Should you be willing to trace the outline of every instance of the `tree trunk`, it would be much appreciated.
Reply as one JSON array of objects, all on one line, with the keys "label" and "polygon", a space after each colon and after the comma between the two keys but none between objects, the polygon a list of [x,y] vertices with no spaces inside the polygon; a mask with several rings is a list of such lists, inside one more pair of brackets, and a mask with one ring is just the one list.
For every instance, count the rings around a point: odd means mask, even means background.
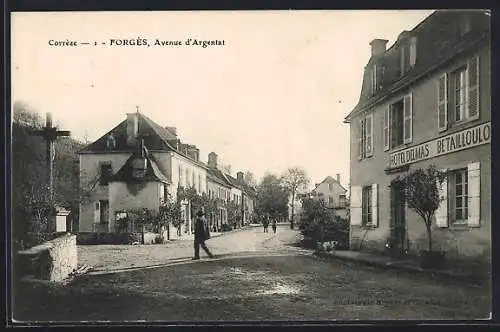
[{"label": "tree trunk", "polygon": [[428,237],[428,247],[430,253],[432,250],[432,239],[431,228],[431,224],[430,222],[426,222],[427,233]]},{"label": "tree trunk", "polygon": [[170,223],[168,223],[166,224],[167,230],[167,240],[170,240]]}]

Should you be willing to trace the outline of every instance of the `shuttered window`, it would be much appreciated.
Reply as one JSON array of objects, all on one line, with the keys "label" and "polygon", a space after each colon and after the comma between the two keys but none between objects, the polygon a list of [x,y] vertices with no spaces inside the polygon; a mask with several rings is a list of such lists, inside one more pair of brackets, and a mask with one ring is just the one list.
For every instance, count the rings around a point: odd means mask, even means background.
[{"label": "shuttered window", "polygon": [[358,156],[358,160],[368,157],[373,156],[373,114],[369,114],[359,120],[359,124],[357,136]]},{"label": "shuttered window", "polygon": [[412,122],[413,117],[412,102],[412,94],[410,93],[404,97],[404,110],[403,129],[404,143],[407,144],[412,142],[412,136],[413,132],[412,131],[413,127]]},{"label": "shuttered window", "polygon": [[472,119],[478,118],[479,114],[479,58],[480,57],[476,56],[469,60],[467,67],[468,77],[468,117]]},{"label": "shuttered window", "polygon": [[391,109],[389,105],[384,111],[384,122],[383,126],[384,146],[384,151],[386,151],[390,149],[390,119]]},{"label": "shuttered window", "polygon": [[[437,113],[438,129],[440,132],[452,127],[457,123],[478,119],[480,114],[480,92],[479,87],[480,79],[479,56],[474,56],[465,64],[452,72],[441,75],[438,80],[437,90]],[[450,106],[450,112],[447,111]]]},{"label": "shuttered window", "polygon": [[351,186],[350,191],[350,224],[356,226],[360,226],[362,223],[362,187],[360,186]]},{"label": "shuttered window", "polygon": [[447,82],[447,73],[441,75],[438,81],[438,104],[437,108],[438,114],[438,131],[442,131],[447,129],[448,122],[447,107],[448,109],[447,87],[448,83]]}]

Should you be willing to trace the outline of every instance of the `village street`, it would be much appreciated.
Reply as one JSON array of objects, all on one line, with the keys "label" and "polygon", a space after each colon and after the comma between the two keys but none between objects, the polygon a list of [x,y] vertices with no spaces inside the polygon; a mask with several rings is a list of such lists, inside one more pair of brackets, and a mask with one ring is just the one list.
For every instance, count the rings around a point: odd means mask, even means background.
[{"label": "village street", "polygon": [[[18,299],[20,305],[14,309],[16,320],[69,321],[135,320],[158,321],[285,320],[413,319],[445,319],[486,318],[489,314],[489,291],[458,284],[453,284],[428,277],[338,261],[325,261],[312,256],[310,252],[288,245],[296,242],[298,232],[279,225],[277,234],[262,232],[262,228],[251,228],[210,239],[207,244],[218,256],[214,259],[203,258],[199,261],[191,262],[192,242],[188,240],[176,241],[168,245],[122,246],[122,251],[104,246],[88,246],[79,252],[80,260],[98,264],[92,272],[79,278],[66,286],[39,286],[21,287]],[[107,259],[94,253],[101,250],[107,253]]]}]

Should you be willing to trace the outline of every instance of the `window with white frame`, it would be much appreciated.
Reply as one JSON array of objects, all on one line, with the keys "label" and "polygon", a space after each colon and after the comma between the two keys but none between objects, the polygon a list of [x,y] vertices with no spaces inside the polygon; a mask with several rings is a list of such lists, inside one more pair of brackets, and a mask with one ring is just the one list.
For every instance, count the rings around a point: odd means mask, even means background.
[{"label": "window with white frame", "polygon": [[436,223],[438,227],[445,227],[457,225],[466,225],[470,227],[480,227],[480,162],[473,162],[464,167],[459,167],[451,170],[447,170],[447,176],[442,184],[438,184],[439,194],[441,201],[438,209],[436,212]]},{"label": "window with white frame", "polygon": [[[370,184],[372,185],[358,186],[350,186],[350,202],[349,206],[350,210],[350,224],[354,226],[368,227],[378,227],[378,184]],[[344,204],[345,204],[345,195],[342,195]]]},{"label": "window with white frame", "polygon": [[459,124],[463,122],[474,120],[479,118],[479,56],[474,56],[463,65],[451,72],[442,74],[438,79],[438,93],[437,118],[439,131],[443,131],[451,127],[455,124]]},{"label": "window with white frame", "polygon": [[359,126],[357,131],[358,137],[357,136],[358,144],[358,159],[360,160],[369,157],[373,156],[373,113],[368,115],[364,116],[359,120]]},{"label": "window with white frame", "polygon": [[183,177],[183,170],[181,165],[178,166],[179,182],[179,186],[184,186]]},{"label": "window with white frame", "polygon": [[370,186],[364,186],[362,192],[362,226],[365,226],[372,223],[372,187]]},{"label": "window with white frame", "polygon": [[383,129],[384,151],[401,146],[401,145],[411,143],[413,135],[413,118],[412,95],[411,93],[406,95],[401,99],[389,105],[385,110],[384,114]]}]

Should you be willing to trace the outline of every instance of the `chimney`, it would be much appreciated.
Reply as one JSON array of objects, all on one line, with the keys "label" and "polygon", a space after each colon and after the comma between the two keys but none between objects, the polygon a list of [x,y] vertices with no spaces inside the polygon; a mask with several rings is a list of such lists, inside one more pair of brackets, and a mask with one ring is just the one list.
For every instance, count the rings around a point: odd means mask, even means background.
[{"label": "chimney", "polygon": [[138,113],[128,113],[127,116],[127,146],[130,147],[136,147],[137,145],[138,131]]},{"label": "chimney", "polygon": [[177,131],[176,127],[171,127],[168,126],[164,128],[170,132],[170,133],[176,137],[177,137]]},{"label": "chimney", "polygon": [[340,182],[340,175],[338,172],[336,175],[337,182],[341,183]]},{"label": "chimney", "polygon": [[208,166],[211,168],[217,168],[217,157],[218,157],[216,153],[212,152],[208,155]]},{"label": "chimney", "polygon": [[381,39],[375,39],[370,42],[371,50],[371,55],[374,56],[384,53],[386,50],[386,45],[388,41],[389,40]]},{"label": "chimney", "polygon": [[241,172],[237,172],[237,178],[238,182],[242,182],[245,180],[243,179],[244,175],[243,172],[239,171]]}]

